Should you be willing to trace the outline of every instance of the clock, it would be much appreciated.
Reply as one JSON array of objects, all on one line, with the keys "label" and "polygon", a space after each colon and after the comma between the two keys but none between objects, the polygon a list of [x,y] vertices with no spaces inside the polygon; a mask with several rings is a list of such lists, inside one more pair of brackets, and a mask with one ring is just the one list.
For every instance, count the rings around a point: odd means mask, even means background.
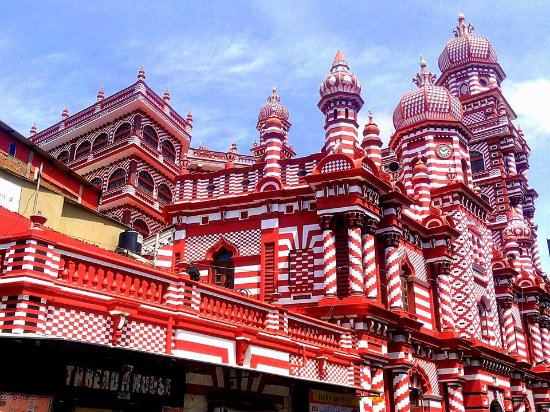
[{"label": "clock", "polygon": [[451,149],[449,145],[443,144],[441,144],[436,147],[436,152],[439,157],[445,159],[449,158],[451,155]]}]

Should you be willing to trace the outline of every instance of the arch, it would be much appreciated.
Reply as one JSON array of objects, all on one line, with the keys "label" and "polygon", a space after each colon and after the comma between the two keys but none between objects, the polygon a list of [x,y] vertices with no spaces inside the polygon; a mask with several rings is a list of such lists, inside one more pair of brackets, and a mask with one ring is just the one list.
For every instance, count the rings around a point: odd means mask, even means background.
[{"label": "arch", "polygon": [[98,151],[104,148],[108,145],[108,135],[105,133],[103,133],[96,137],[96,138],[93,143],[92,148],[93,152]]},{"label": "arch", "polygon": [[132,226],[133,228],[143,235],[144,238],[148,237],[150,232],[149,227],[145,221],[142,219],[138,218],[133,221]]},{"label": "arch", "polygon": [[221,237],[220,240],[209,249],[206,254],[206,259],[208,260],[212,260],[213,258],[214,253],[219,250],[219,249],[224,248],[232,252],[234,257],[238,257],[239,255],[238,247],[223,237]]},{"label": "arch", "polygon": [[83,141],[78,147],[75,152],[75,160],[80,158],[87,157],[88,155],[91,151],[91,143],[88,141]]},{"label": "arch", "polygon": [[468,95],[469,93],[469,87],[467,83],[462,83],[459,87],[459,94],[462,95]]},{"label": "arch", "polygon": [[138,173],[137,187],[141,190],[149,194],[152,194],[154,190],[154,180],[150,173],[144,170],[143,170]]},{"label": "arch", "polygon": [[163,183],[158,185],[157,194],[157,198],[159,202],[160,203],[164,205],[164,204],[168,204],[172,202],[173,198],[172,193],[170,189],[166,184]]},{"label": "arch", "polygon": [[143,127],[142,137],[143,139],[146,143],[155,148],[158,149],[158,145],[159,139],[157,134],[155,130],[152,126],[148,125],[147,125]]},{"label": "arch", "polygon": [[491,402],[490,407],[490,412],[504,412],[504,409],[496,399],[495,399]]},{"label": "arch", "polygon": [[313,174],[329,173],[334,172],[345,170],[354,169],[355,165],[352,159],[345,155],[340,153],[334,153],[327,156],[322,160],[319,163],[314,169]]},{"label": "arch", "polygon": [[175,162],[176,158],[176,150],[174,146],[170,141],[166,139],[162,141],[161,147],[161,151],[164,158],[167,158],[172,161]]},{"label": "arch", "polygon": [[109,190],[122,186],[126,183],[126,172],[124,169],[120,168],[116,170],[109,176],[107,190]]},{"label": "arch", "polygon": [[100,177],[96,177],[90,181],[91,184],[100,188],[102,187],[102,179]]},{"label": "arch", "polygon": [[113,141],[115,142],[123,140],[128,138],[131,134],[131,127],[130,123],[125,123],[121,124],[116,130],[114,134]]},{"label": "arch", "polygon": [[68,150],[65,150],[58,154],[57,159],[59,161],[63,163],[67,163],[69,160],[70,154]]},{"label": "arch", "polygon": [[416,365],[409,370],[410,383],[410,387],[416,388],[422,391],[422,394],[428,394],[432,392],[432,390],[428,375],[420,366]]},{"label": "arch", "polygon": [[472,173],[475,173],[480,172],[485,170],[485,164],[484,160],[483,155],[481,152],[477,151],[471,151],[470,154],[470,160]]},{"label": "arch", "polygon": [[410,312],[414,311],[414,302],[412,293],[411,282],[411,278],[414,277],[414,267],[411,263],[407,255],[405,249],[405,255],[401,261],[400,268],[400,273],[401,291],[403,306],[403,311]]},{"label": "arch", "polygon": [[261,179],[256,186],[256,191],[259,192],[264,192],[268,191],[279,190],[283,188],[283,186],[279,178],[272,176],[268,176],[268,177]]}]

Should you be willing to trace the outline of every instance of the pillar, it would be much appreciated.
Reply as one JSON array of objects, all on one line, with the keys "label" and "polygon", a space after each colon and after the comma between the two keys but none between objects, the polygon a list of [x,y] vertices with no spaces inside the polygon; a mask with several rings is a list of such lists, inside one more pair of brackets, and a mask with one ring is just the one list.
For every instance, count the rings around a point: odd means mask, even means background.
[{"label": "pillar", "polygon": [[503,317],[505,340],[506,344],[508,353],[517,354],[517,348],[515,330],[515,323],[512,312],[513,301],[510,297],[506,299],[501,299],[499,302],[501,306],[503,313]]},{"label": "pillar", "polygon": [[376,262],[375,231],[377,222],[372,219],[367,219],[364,228],[364,233],[362,237],[363,267],[365,290],[365,295],[370,299],[379,300],[379,279],[378,268]]},{"label": "pillar", "polygon": [[323,232],[323,258],[324,280],[324,287],[325,297],[329,298],[336,297],[337,289],[336,253],[334,227],[335,229],[335,219],[333,215],[324,215],[319,218]]},{"label": "pillar", "polygon": [[449,406],[449,412],[465,412],[462,383],[447,383],[448,400]]},{"label": "pillar", "polygon": [[364,215],[359,212],[350,212],[346,214],[346,219],[348,234],[349,273],[350,285],[350,293],[353,295],[364,295],[364,290],[363,265],[362,258],[362,244],[361,231],[364,219]]},{"label": "pillar", "polygon": [[388,293],[388,305],[389,309],[403,309],[402,291],[401,286],[400,271],[398,254],[399,236],[398,232],[390,232],[386,234],[385,262]]},{"label": "pillar", "polygon": [[513,176],[517,175],[517,171],[516,166],[515,157],[514,153],[508,153],[507,155],[506,153],[507,159],[507,168],[508,174],[509,176]]},{"label": "pillar", "polygon": [[550,322],[547,321],[540,324],[540,331],[542,339],[543,357],[545,361],[545,362],[550,364]]},{"label": "pillar", "polygon": [[528,320],[529,328],[531,337],[530,342],[532,349],[532,354],[534,363],[537,364],[543,362],[544,358],[542,341],[540,328],[538,321],[538,315],[529,315]]},{"label": "pillar", "polygon": [[410,379],[407,370],[397,370],[393,372],[393,382],[394,412],[410,412],[410,400],[409,396],[410,388]]},{"label": "pillar", "polygon": [[452,294],[449,270],[451,265],[447,262],[436,262],[437,275],[437,279],[439,302],[440,322],[442,330],[450,330],[454,329],[454,322],[452,306]]}]

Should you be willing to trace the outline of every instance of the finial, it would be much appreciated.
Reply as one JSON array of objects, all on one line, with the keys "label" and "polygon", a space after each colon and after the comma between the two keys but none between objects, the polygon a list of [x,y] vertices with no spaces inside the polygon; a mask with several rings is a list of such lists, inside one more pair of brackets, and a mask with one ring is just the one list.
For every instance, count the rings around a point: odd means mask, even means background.
[{"label": "finial", "polygon": [[33,123],[33,124],[30,130],[30,136],[34,136],[37,132],[37,128],[36,123]]},{"label": "finial", "polygon": [[373,121],[373,112],[370,107],[369,109],[368,107],[368,115],[369,123],[372,123]]},{"label": "finial", "polygon": [[465,19],[465,15],[461,12],[459,12],[458,17],[458,24],[454,30],[453,29],[453,34],[457,37],[458,37],[471,34],[474,29],[474,27],[470,24],[466,25]]},{"label": "finial", "polygon": [[63,120],[69,117],[69,111],[68,106],[65,106],[64,110],[63,108],[62,117],[61,115],[62,119]]},{"label": "finial", "polygon": [[349,66],[347,62],[345,57],[340,49],[339,49],[336,54],[332,64],[331,71],[333,73],[339,71],[345,71],[343,70],[349,71]]},{"label": "finial", "polygon": [[233,140],[230,146],[229,151],[229,152],[233,153],[237,153],[237,144],[236,140]]},{"label": "finial", "polygon": [[97,102],[103,101],[105,96],[105,93],[103,87],[100,87],[97,94]]},{"label": "finial", "polygon": [[193,123],[193,116],[191,111],[189,111],[186,118],[187,122],[191,124]]},{"label": "finial", "polygon": [[275,86],[273,86],[272,89],[272,93],[267,99],[268,102],[280,102],[280,97],[277,93],[277,90]]},{"label": "finial", "polygon": [[137,76],[137,80],[145,80],[145,74],[144,67],[142,66],[139,71]]},{"label": "finial", "polygon": [[421,69],[419,73],[414,77],[413,76],[413,81],[418,87],[422,87],[426,85],[434,85],[434,82],[437,76],[427,69],[427,62],[421,54],[420,59],[420,65]]},{"label": "finial", "polygon": [[170,101],[170,93],[168,89],[166,89],[163,95],[163,100],[165,103],[169,103]]}]

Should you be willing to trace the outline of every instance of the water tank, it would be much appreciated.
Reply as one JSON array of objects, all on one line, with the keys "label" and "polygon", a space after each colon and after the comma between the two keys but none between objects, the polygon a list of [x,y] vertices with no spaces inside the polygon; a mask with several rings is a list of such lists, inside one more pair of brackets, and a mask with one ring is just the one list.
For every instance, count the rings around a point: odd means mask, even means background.
[{"label": "water tank", "polygon": [[142,247],[143,237],[140,233],[135,230],[131,229],[127,229],[119,235],[118,248],[130,251],[137,254],[141,254]]}]

